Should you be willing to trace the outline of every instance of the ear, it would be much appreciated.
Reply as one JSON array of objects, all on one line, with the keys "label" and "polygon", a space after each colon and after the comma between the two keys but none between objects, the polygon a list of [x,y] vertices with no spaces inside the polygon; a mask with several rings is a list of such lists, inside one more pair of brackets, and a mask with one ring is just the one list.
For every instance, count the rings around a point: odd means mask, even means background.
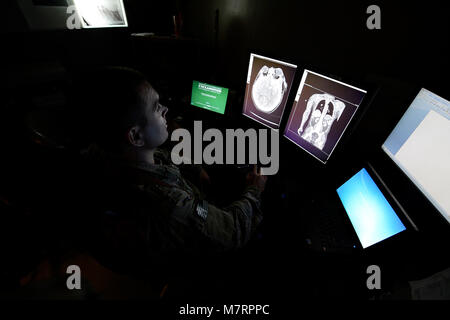
[{"label": "ear", "polygon": [[127,135],[129,143],[132,145],[136,147],[140,147],[144,146],[145,143],[142,134],[142,132],[139,126],[135,126],[131,128],[130,128]]}]

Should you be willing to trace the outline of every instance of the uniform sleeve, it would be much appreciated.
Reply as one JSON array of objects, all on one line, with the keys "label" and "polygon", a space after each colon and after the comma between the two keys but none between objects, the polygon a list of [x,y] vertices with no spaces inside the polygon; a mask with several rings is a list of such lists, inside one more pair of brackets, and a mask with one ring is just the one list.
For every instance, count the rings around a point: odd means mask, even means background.
[{"label": "uniform sleeve", "polygon": [[209,239],[214,245],[223,250],[228,250],[241,247],[247,243],[262,219],[262,213],[260,209],[260,191],[255,187],[248,187],[244,192],[240,200],[234,202],[227,207],[221,208],[215,206],[205,201],[199,201],[195,209],[194,217],[197,221],[197,227],[200,232]]},{"label": "uniform sleeve", "polygon": [[[225,207],[220,208],[203,199],[193,188],[169,187],[156,184],[152,184],[145,187],[146,192],[153,197],[160,206],[157,211],[163,218],[161,226],[153,229],[161,235],[160,240],[166,243],[168,247],[176,248],[181,246],[186,248],[192,245],[196,247],[203,245],[217,251],[229,250],[241,247],[247,243],[262,219],[262,213],[260,209],[260,190],[253,186],[245,189],[240,199]],[[169,229],[162,234],[158,230],[165,226]]]}]

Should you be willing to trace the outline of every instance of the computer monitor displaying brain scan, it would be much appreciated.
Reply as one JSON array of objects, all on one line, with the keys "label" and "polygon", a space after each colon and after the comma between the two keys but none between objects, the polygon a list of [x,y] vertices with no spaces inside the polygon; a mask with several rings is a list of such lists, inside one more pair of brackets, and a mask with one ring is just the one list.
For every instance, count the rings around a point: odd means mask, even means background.
[{"label": "computer monitor displaying brain scan", "polygon": [[311,71],[305,70],[302,77],[288,121],[284,134],[285,137],[303,149],[323,163],[326,163],[340,140],[362,102],[367,92],[364,90]]},{"label": "computer monitor displaying brain scan", "polygon": [[244,115],[266,126],[275,130],[279,129],[281,121],[295,74],[297,66],[292,64],[254,54],[251,54],[250,59],[246,85],[245,100],[243,110]]}]

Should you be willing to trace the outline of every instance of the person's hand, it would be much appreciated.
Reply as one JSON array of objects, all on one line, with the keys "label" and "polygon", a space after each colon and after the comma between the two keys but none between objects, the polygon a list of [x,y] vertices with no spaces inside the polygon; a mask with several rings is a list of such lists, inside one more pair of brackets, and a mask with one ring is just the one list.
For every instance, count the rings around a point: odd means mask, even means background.
[{"label": "person's hand", "polygon": [[209,176],[207,172],[202,168],[199,175],[200,184],[204,187],[209,187],[207,186],[211,185],[211,181]]},{"label": "person's hand", "polygon": [[253,170],[247,174],[246,179],[246,185],[249,186],[253,186],[257,187],[262,193],[264,191],[267,179],[267,176],[264,176],[260,174],[260,169],[259,167],[258,169],[256,165],[254,165]]}]

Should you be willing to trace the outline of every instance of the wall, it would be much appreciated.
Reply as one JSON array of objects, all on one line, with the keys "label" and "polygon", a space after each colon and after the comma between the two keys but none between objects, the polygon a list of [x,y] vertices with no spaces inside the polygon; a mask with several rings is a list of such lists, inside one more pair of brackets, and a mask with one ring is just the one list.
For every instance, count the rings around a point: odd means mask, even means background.
[{"label": "wall", "polygon": [[381,8],[382,30],[371,31],[366,28],[367,6],[372,3],[361,1],[336,1],[332,2],[292,1],[282,0],[274,1],[246,0],[212,1],[192,0],[185,3],[185,33],[200,37],[212,45],[213,41],[214,18],[215,10],[219,10],[219,29],[218,36],[219,56],[217,61],[221,71],[226,74],[226,80],[234,84],[242,82],[246,75],[249,52],[261,53],[301,63],[310,64],[342,74],[357,76],[374,72],[412,80],[424,80],[438,85],[444,71],[449,72],[448,54],[450,34],[449,20],[440,3],[409,2],[401,5],[397,2],[385,3],[376,2]]}]

